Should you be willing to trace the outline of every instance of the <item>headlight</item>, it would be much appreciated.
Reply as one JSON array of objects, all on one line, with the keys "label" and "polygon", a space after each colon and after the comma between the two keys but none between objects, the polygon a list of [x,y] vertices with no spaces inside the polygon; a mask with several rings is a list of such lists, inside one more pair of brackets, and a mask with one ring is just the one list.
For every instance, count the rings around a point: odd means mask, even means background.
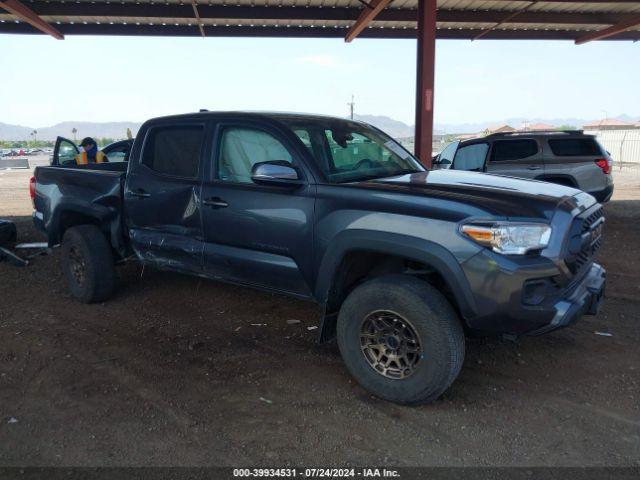
[{"label": "headlight", "polygon": [[463,225],[461,229],[462,233],[476,242],[484,246],[490,247],[493,251],[504,254],[509,254],[522,255],[533,250],[540,250],[548,245],[552,230],[550,226],[544,224],[528,223],[496,223],[494,224],[484,225],[469,224]]}]

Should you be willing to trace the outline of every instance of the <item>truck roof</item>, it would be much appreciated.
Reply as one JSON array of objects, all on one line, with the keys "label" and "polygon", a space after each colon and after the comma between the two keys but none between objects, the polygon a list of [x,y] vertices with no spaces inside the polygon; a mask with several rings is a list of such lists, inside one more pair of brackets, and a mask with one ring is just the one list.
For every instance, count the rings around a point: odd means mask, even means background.
[{"label": "truck roof", "polygon": [[226,117],[232,116],[236,117],[255,118],[278,120],[289,119],[296,119],[304,121],[316,121],[320,122],[330,120],[350,122],[358,123],[368,125],[366,122],[335,116],[319,114],[314,114],[294,112],[268,111],[214,111],[203,110],[196,112],[158,117],[147,120],[150,122],[171,120],[173,119],[177,120]]}]

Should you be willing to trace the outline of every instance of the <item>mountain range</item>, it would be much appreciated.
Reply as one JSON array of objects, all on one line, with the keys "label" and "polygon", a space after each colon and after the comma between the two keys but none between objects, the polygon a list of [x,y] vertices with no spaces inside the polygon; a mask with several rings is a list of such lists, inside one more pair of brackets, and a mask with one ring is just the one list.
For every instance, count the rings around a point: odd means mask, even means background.
[{"label": "mountain range", "polygon": [[[37,139],[44,140],[54,140],[58,136],[81,139],[86,136],[119,139],[126,138],[127,129],[129,129],[135,137],[142,123],[125,121],[113,122],[100,122],[66,121],[47,127],[37,127]],[[594,120],[573,117],[561,118],[529,118],[516,117],[505,119],[474,123],[441,124],[437,123],[434,129],[434,134],[444,134],[473,133],[480,132],[492,126],[507,124],[515,128],[519,128],[525,124],[542,123],[558,126],[573,126],[579,128]],[[363,115],[353,115],[355,119],[370,123],[395,138],[403,138],[414,137],[414,126],[391,118],[387,116],[362,114]],[[31,140],[34,128],[31,127],[0,123],[0,140]],[[627,115],[612,117],[625,122],[637,122],[640,118]],[[75,127],[77,131],[74,135],[72,131]]]},{"label": "mountain range", "polygon": [[[35,130],[37,131],[36,138],[40,140],[54,140],[59,136],[73,139],[75,136],[78,140],[88,136],[100,138],[108,138],[121,139],[126,138],[127,132],[127,128],[131,129],[132,134],[135,136],[141,124],[136,122],[94,122],[72,121],[65,121],[49,127],[31,127],[7,124],[0,122],[0,140],[32,140],[31,133]],[[74,135],[73,131],[74,127],[77,131]]]}]

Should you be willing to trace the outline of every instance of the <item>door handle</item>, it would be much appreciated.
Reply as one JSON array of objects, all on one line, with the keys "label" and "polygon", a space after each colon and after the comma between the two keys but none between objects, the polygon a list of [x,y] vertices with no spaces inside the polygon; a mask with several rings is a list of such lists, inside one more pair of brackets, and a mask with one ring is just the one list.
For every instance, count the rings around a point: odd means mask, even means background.
[{"label": "door handle", "polygon": [[208,206],[215,208],[224,208],[228,207],[228,203],[218,197],[214,197],[203,200],[203,205]]},{"label": "door handle", "polygon": [[138,190],[134,190],[130,191],[131,195],[134,196],[141,198],[147,198],[151,196],[151,194],[142,189],[136,189]]},{"label": "door handle", "polygon": [[534,165],[530,165],[526,168],[529,170],[539,170],[543,167]]}]

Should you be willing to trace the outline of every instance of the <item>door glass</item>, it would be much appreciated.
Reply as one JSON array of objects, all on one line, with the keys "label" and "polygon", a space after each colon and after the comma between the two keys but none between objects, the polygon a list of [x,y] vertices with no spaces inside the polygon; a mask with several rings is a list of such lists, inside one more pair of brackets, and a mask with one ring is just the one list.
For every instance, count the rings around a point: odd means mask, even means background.
[{"label": "door glass", "polygon": [[453,158],[458,147],[460,142],[457,141],[450,144],[442,150],[438,158],[438,165],[443,169],[449,169],[453,162]]},{"label": "door glass", "polygon": [[480,171],[484,169],[484,165],[489,146],[485,143],[481,143],[479,144],[475,144],[464,146],[458,149],[455,155],[454,164],[455,169],[457,170]]},{"label": "door glass", "polygon": [[203,126],[174,126],[154,128],[150,131],[146,140],[142,159],[142,163],[149,168],[159,173],[174,176],[193,178],[197,176],[204,131]]},{"label": "door glass", "polygon": [[519,140],[504,140],[494,142],[491,158],[491,161],[495,162],[516,160],[530,157],[538,153],[538,145],[536,141],[531,139],[523,139]]},{"label": "door glass", "polygon": [[59,165],[63,165],[76,164],[75,158],[78,153],[78,149],[70,140],[62,139],[59,144],[58,157],[58,161]]},{"label": "door glass", "polygon": [[123,162],[127,161],[127,156],[129,149],[129,144],[125,144],[120,146],[115,147],[105,152],[109,162],[112,163],[119,162]]},{"label": "door glass", "polygon": [[245,128],[228,128],[223,131],[218,162],[218,178],[224,181],[238,183],[253,183],[251,176],[252,166],[258,163],[269,161],[283,161],[289,164],[293,163],[291,155],[281,142],[268,133],[260,130]]}]

